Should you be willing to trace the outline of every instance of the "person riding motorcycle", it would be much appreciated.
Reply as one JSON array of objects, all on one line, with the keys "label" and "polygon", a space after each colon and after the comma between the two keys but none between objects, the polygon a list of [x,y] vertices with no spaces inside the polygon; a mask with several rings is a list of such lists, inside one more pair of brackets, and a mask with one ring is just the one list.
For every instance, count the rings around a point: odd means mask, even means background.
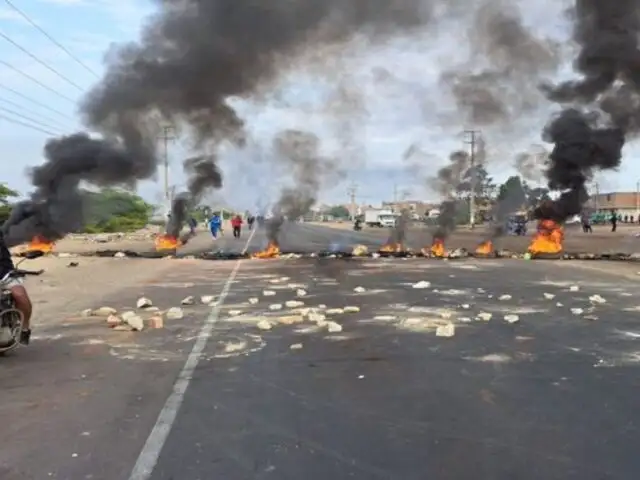
[{"label": "person riding motorcycle", "polygon": [[[32,303],[26,290],[22,283],[21,279],[17,278],[8,278],[2,287],[10,291],[14,299],[16,308],[22,313],[23,317],[22,331],[20,341],[21,344],[28,345],[30,340],[31,335],[30,322],[32,314]],[[2,278],[8,273],[15,269],[11,254],[6,245],[3,234],[0,231],[0,278]]]},{"label": "person riding motorcycle", "polygon": [[358,231],[362,229],[362,220],[359,218],[357,218],[354,223],[354,230]]}]

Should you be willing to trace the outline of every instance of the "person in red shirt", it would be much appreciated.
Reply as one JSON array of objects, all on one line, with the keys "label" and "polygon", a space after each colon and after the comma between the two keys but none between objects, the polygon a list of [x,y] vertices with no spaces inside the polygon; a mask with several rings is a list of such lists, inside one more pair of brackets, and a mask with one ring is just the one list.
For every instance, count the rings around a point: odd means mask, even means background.
[{"label": "person in red shirt", "polygon": [[231,223],[233,230],[233,236],[236,238],[240,238],[241,234],[241,229],[243,222],[242,217],[241,219],[240,215],[236,215],[231,221]]}]

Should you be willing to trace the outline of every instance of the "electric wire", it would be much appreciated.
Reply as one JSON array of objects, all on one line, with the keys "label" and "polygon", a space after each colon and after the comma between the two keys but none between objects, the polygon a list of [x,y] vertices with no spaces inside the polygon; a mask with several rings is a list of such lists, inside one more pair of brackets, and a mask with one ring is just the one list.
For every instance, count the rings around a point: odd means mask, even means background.
[{"label": "electric wire", "polygon": [[23,11],[19,8],[10,0],[5,0],[6,4],[28,22],[32,26],[43,34],[48,40],[59,48],[64,52],[72,59],[86,70],[97,78],[101,77],[85,63],[72,53],[72,52],[59,42],[39,25],[34,21]]}]

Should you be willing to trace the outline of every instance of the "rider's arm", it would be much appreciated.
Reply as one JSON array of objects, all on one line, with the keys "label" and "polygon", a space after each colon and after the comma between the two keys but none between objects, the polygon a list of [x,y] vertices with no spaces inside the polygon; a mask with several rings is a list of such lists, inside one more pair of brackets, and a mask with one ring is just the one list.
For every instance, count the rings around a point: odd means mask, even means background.
[{"label": "rider's arm", "polygon": [[0,231],[0,271],[3,275],[9,271],[13,270],[15,268],[13,262],[10,251],[6,245],[3,234]]}]

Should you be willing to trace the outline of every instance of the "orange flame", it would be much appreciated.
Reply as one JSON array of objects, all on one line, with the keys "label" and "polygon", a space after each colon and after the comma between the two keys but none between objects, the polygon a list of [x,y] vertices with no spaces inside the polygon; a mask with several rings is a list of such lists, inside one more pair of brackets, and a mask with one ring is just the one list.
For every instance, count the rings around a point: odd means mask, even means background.
[{"label": "orange flame", "polygon": [[545,219],[538,222],[537,232],[529,246],[528,251],[534,254],[538,253],[551,254],[556,254],[563,251],[564,232],[562,226],[550,219]]},{"label": "orange flame", "polygon": [[493,245],[493,243],[489,240],[482,243],[476,248],[475,253],[479,255],[488,255],[492,254],[494,250]]},{"label": "orange flame", "polygon": [[158,235],[155,240],[155,247],[157,251],[176,250],[181,244],[178,238],[170,235]]},{"label": "orange flame", "polygon": [[444,257],[446,253],[444,242],[444,240],[439,238],[434,238],[432,245],[428,248],[424,248],[423,251],[424,254],[429,254],[435,257]]},{"label": "orange flame", "polygon": [[265,259],[278,257],[280,253],[280,249],[278,245],[274,242],[270,242],[265,250],[252,254],[252,258],[261,259]]},{"label": "orange flame", "polygon": [[36,235],[32,239],[28,246],[27,251],[39,251],[45,253],[49,253],[53,251],[54,246],[54,242],[48,240],[42,236]]},{"label": "orange flame", "polygon": [[398,253],[403,251],[403,245],[400,243],[389,243],[380,248],[381,253],[382,252],[389,253]]}]

